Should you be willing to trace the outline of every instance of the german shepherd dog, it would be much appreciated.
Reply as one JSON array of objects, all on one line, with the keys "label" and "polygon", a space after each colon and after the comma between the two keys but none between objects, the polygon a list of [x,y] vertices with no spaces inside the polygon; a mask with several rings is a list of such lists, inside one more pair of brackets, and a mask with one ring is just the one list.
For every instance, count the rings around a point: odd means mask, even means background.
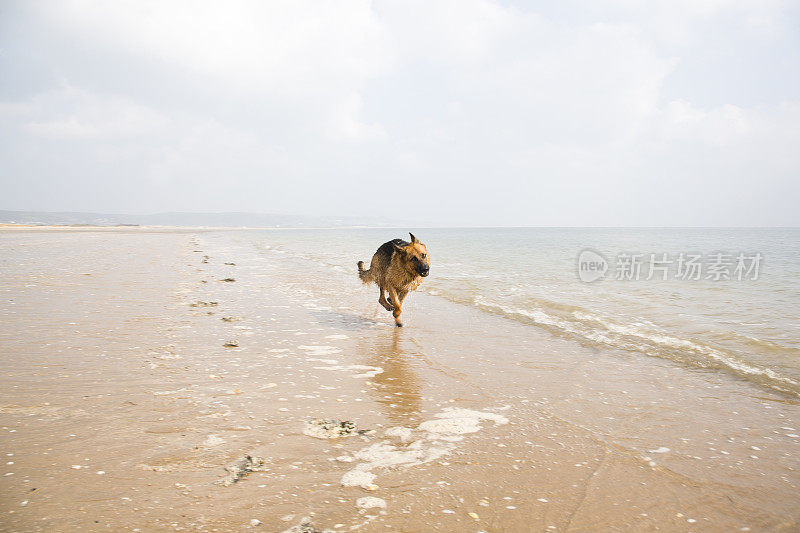
[{"label": "german shepherd dog", "polygon": [[[397,328],[403,326],[400,317],[403,302],[408,293],[416,289],[429,273],[430,265],[426,247],[410,232],[411,243],[399,239],[395,239],[382,244],[373,256],[369,269],[365,271],[363,260],[357,263],[359,278],[365,283],[375,282],[379,288],[379,303],[387,310],[393,313]],[[388,302],[385,296],[385,292],[389,293]]]}]

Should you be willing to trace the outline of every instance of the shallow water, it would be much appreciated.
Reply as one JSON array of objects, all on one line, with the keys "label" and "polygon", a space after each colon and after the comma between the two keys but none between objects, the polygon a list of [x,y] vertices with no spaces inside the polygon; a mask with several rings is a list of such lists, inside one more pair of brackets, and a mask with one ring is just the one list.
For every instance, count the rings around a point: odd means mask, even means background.
[{"label": "shallow water", "polygon": [[[586,229],[564,228],[497,228],[493,229],[422,229],[415,233],[427,245],[432,261],[431,276],[423,282],[422,292],[547,330],[589,346],[626,350],[641,355],[671,360],[683,365],[726,372],[794,396],[800,395],[800,258],[800,229]],[[379,244],[392,238],[405,237],[398,229],[350,229],[346,230],[283,230],[244,233],[241,238],[251,240],[265,256],[285,254],[319,266],[316,290],[328,290],[333,283],[342,290],[352,290],[352,279],[336,274],[354,274],[356,260],[368,262]],[[584,248],[599,252],[611,263],[606,278],[589,284],[578,279],[577,256]],[[618,280],[615,267],[620,253],[643,254],[639,280]],[[679,254],[702,253],[700,280],[681,279],[677,273]],[[731,256],[726,268],[732,279],[714,280],[710,266],[719,251]],[[739,253],[749,259],[760,253],[763,258],[757,268],[740,280],[735,269]],[[671,260],[666,276],[656,268],[650,277],[650,253]],[[307,280],[304,290],[314,291],[314,280]]]}]

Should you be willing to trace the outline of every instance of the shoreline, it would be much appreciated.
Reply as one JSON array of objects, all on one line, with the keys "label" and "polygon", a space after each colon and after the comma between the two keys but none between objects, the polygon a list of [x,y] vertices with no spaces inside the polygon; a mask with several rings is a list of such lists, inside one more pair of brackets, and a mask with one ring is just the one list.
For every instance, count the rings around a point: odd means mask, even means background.
[{"label": "shoreline", "polygon": [[19,230],[64,231],[68,230],[87,231],[113,232],[126,231],[195,231],[199,232],[250,231],[285,230],[336,230],[359,229],[392,229],[401,228],[401,226],[369,226],[365,225],[345,226],[312,226],[284,227],[268,226],[264,227],[208,226],[170,226],[125,224],[110,226],[103,226],[87,224],[61,225],[17,224],[0,223],[0,231],[9,230]]},{"label": "shoreline", "polygon": [[[303,281],[320,274],[300,260],[261,255],[234,238],[236,230],[160,229],[75,228],[58,239],[43,241],[35,232],[0,232],[5,257],[2,298],[13,303],[3,312],[2,447],[8,458],[0,507],[7,530],[143,530],[262,528],[277,532],[307,521],[320,530],[551,530],[668,528],[672,530],[790,529],[799,525],[800,512],[793,496],[798,487],[798,403],[724,375],[701,372],[620,352],[590,350],[541,330],[421,293],[410,295],[406,328],[393,328],[389,314],[377,311],[373,291],[354,280],[351,294],[308,293]],[[329,440],[309,436],[307,424],[316,419],[352,420],[358,429],[373,431]],[[226,469],[249,455],[265,462],[237,482],[225,487]]]}]

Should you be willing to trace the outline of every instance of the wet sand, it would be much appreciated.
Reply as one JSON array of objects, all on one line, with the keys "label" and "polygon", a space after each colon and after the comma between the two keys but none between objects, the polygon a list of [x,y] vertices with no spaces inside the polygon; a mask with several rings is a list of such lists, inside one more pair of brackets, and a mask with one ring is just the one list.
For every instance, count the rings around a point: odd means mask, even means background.
[{"label": "wet sand", "polygon": [[[627,353],[595,350],[541,330],[424,294],[410,295],[401,330],[376,303],[377,291],[359,284],[353,268],[351,290],[341,291],[338,277],[326,291],[325,274],[307,263],[258,255],[236,233],[127,229],[113,230],[0,230],[0,451],[4,461],[0,484],[0,530],[14,531],[286,530],[306,522],[319,531],[585,531],[612,530],[723,531],[797,530],[800,525],[800,410],[795,400],[721,373],[699,371]],[[327,439],[307,423],[317,419],[349,421],[367,432]],[[235,482],[226,467],[252,456],[254,470]]]}]

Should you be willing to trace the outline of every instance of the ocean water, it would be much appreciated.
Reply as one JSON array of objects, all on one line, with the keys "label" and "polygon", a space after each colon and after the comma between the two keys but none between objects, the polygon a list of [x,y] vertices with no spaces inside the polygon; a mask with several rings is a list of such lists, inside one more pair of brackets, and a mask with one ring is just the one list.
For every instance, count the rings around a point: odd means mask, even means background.
[{"label": "ocean water", "polygon": [[[431,274],[419,289],[429,295],[505,317],[597,349],[623,350],[639,356],[665,359],[703,371],[723,372],[793,396],[800,396],[800,229],[721,229],[717,228],[671,229],[487,228],[483,229],[421,229],[414,232],[427,246],[431,260]],[[265,255],[287,255],[319,268],[320,279],[345,285],[356,276],[356,262],[363,259],[367,265],[378,245],[395,237],[409,239],[406,233],[396,229],[340,229],[332,230],[284,230],[249,232],[246,237]],[[609,262],[605,278],[590,282],[580,280],[577,255],[588,248]],[[678,263],[682,253],[685,262],[693,255],[701,271],[686,278]],[[650,276],[650,254],[655,254],[659,265]],[[639,264],[639,276],[634,269],[622,267]],[[740,253],[744,269],[737,271]],[[642,255],[628,262],[625,256]]]}]

